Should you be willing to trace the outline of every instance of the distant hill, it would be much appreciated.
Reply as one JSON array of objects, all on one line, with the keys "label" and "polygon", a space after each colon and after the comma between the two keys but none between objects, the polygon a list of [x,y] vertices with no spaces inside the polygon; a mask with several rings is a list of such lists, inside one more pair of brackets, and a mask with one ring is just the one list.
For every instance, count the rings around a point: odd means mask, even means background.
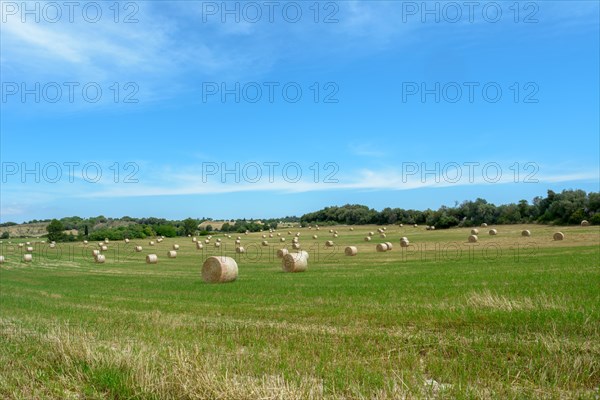
[{"label": "distant hill", "polygon": [[11,237],[17,237],[21,236],[32,237],[39,237],[47,234],[46,228],[49,222],[45,222],[41,223],[21,224],[6,227],[0,227],[0,235],[7,231]]},{"label": "distant hill", "polygon": [[[0,235],[7,231],[11,237],[40,237],[45,235],[48,233],[46,229],[50,222],[36,222],[34,223],[29,223],[12,225],[10,226],[0,227]],[[114,219],[109,221],[96,223],[89,227],[91,231],[101,229],[108,229],[135,224],[135,222],[118,220]],[[64,231],[66,235],[71,234],[77,237],[79,230],[77,229],[68,229]]]}]

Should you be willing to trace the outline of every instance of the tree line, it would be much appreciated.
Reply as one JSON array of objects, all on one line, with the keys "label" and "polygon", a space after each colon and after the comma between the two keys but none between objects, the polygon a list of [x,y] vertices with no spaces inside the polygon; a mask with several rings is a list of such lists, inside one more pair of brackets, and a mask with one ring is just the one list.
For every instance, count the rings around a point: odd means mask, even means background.
[{"label": "tree line", "polygon": [[[242,219],[222,225],[220,232],[256,232],[277,227],[278,222],[288,222],[299,223],[303,226],[310,224],[332,225],[339,224],[376,224],[380,225],[397,224],[422,224],[442,229],[454,227],[478,226],[483,223],[492,224],[538,223],[564,225],[578,224],[585,219],[596,225],[600,225],[600,193],[596,192],[587,193],[582,190],[563,190],[560,194],[548,189],[546,197],[536,196],[530,204],[527,200],[497,206],[480,198],[473,201],[465,201],[452,207],[443,206],[436,210],[418,210],[387,207],[380,211],[359,204],[329,207],[300,216],[287,216],[283,218],[265,219],[261,221]],[[159,236],[171,237],[193,235],[208,235],[213,229],[209,224],[204,232],[198,229],[198,225],[205,221],[213,221],[209,218],[176,220],[169,220],[161,218],[134,218],[127,216],[115,219],[102,216],[88,218],[74,217],[50,220],[34,220],[29,223],[50,222],[47,227],[48,239],[56,241],[101,240],[107,237],[111,240],[136,239]],[[16,224],[12,222],[5,222],[0,227],[9,227]],[[0,239],[9,238],[6,230]],[[78,231],[76,235],[64,231]]]},{"label": "tree line", "polygon": [[478,198],[474,201],[465,201],[452,207],[443,206],[436,210],[419,210],[396,208],[388,208],[378,211],[363,205],[350,205],[327,207],[321,210],[303,215],[300,220],[303,225],[310,224],[321,224],[325,225],[338,224],[377,224],[381,225],[402,223],[411,224],[423,224],[441,229],[453,227],[461,227],[478,226],[483,223],[492,224],[538,223],[564,225],[580,224],[585,218],[592,224],[600,224],[600,193],[596,192],[587,193],[582,190],[563,190],[560,194],[548,189],[546,198],[539,196],[534,198],[531,205],[527,200],[497,206],[488,202],[484,199]]}]

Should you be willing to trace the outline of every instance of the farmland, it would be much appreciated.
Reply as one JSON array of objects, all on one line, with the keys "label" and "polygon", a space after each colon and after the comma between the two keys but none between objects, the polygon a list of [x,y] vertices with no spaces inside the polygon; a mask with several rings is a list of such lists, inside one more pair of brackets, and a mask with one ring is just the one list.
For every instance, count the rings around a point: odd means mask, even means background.
[{"label": "farmland", "polygon": [[[261,246],[261,232],[240,235],[247,254],[235,254],[234,239],[217,233],[202,250],[197,250],[191,238],[166,239],[150,248],[148,241],[110,242],[105,264],[95,264],[90,252],[98,243],[59,244],[54,250],[36,242],[32,263],[21,263],[19,248],[4,241],[2,251],[7,260],[0,268],[0,398],[125,398],[154,399],[207,398],[496,398],[500,397],[597,398],[600,381],[600,312],[599,227],[561,227],[565,241],[551,240],[558,228],[540,225],[497,226],[498,236],[489,236],[483,227],[478,244],[466,243],[470,229],[427,231],[423,228],[387,226],[385,239],[377,237],[377,226],[333,227],[339,234],[332,249],[323,246],[331,238],[330,227],[320,229],[296,228],[303,248],[310,253],[309,269],[304,273],[284,274],[274,251],[292,242],[287,230],[275,231],[287,239],[283,244],[275,233],[268,246]],[[203,259],[220,253],[237,259],[240,277],[232,284],[204,284],[200,276]],[[384,241],[393,242],[393,250],[377,254],[375,244]],[[157,265],[144,264],[145,254],[156,253],[160,259]],[[176,259],[168,259],[166,254],[176,242],[181,246]],[[345,245],[357,245],[357,256],[344,256]],[[410,237],[410,247],[399,248],[400,236]],[[372,242],[363,241],[369,231],[376,231]],[[522,229],[530,229],[532,237],[520,237]],[[136,244],[145,248],[140,254],[131,250]],[[211,245],[220,237],[223,245],[218,249]]]}]

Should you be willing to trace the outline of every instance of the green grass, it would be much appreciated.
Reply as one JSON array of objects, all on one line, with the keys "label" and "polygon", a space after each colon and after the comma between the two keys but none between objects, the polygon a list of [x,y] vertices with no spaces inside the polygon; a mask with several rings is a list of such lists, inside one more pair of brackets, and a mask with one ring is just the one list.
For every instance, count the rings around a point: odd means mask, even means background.
[{"label": "green grass", "polygon": [[[561,242],[552,242],[553,227],[527,226],[532,232],[530,239],[519,236],[524,226],[500,226],[497,237],[480,234],[479,244],[467,244],[468,228],[428,232],[421,229],[388,227],[387,238],[364,242],[365,232],[377,230],[372,227],[336,227],[340,235],[333,250],[321,247],[331,236],[324,227],[318,232],[302,229],[301,243],[311,254],[307,273],[284,274],[272,252],[279,247],[274,237],[255,262],[239,256],[239,279],[231,284],[205,285],[199,277],[204,257],[218,253],[212,245],[198,252],[189,238],[169,239],[151,248],[142,240],[143,253],[123,251],[124,243],[109,243],[106,265],[92,263],[90,254],[95,245],[76,244],[60,258],[44,252],[43,245],[36,245],[33,263],[21,263],[17,249],[2,247],[7,260],[0,268],[0,398],[87,398],[110,399],[260,398],[598,398],[600,382],[600,232],[597,227],[561,227],[567,238]],[[263,240],[259,234],[241,235],[247,249]],[[386,253],[375,253],[378,241],[392,241],[395,249]],[[357,244],[360,252],[356,257],[343,257],[344,245]],[[145,265],[144,256],[152,251],[159,255],[159,265]],[[165,258],[173,242],[182,245],[175,260]],[[413,248],[400,250],[399,237],[408,235]],[[226,254],[233,255],[233,240],[222,237]],[[289,246],[292,238],[282,231]],[[309,239],[316,232],[319,240]]]}]

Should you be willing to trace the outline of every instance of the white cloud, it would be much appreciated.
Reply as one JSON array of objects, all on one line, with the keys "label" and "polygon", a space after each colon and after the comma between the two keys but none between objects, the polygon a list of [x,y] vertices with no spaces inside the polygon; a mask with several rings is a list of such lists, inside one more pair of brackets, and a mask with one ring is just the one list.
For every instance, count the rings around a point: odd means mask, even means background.
[{"label": "white cloud", "polygon": [[[471,175],[465,166],[459,171],[450,167],[443,173],[436,175],[416,172],[408,166],[404,168],[376,170],[364,169],[340,178],[338,183],[313,182],[309,178],[297,182],[275,175],[274,182],[269,182],[268,176],[264,176],[256,183],[245,181],[241,176],[236,183],[234,175],[218,176],[208,176],[204,179],[197,174],[166,174],[151,184],[119,185],[104,185],[101,190],[82,192],[78,197],[91,198],[103,198],[162,196],[200,195],[253,192],[298,193],[346,190],[353,191],[378,190],[382,191],[393,190],[411,190],[423,188],[436,188],[457,186],[505,184],[528,184],[537,182],[532,180],[528,183],[521,181],[515,182],[513,173],[507,173],[507,165],[504,173],[498,176],[494,170],[489,170],[485,177],[481,169],[475,169]],[[548,183],[573,182],[600,179],[598,173],[591,171],[563,174],[533,176],[539,184]]]},{"label": "white cloud", "polygon": [[361,156],[378,158],[383,157],[387,154],[379,148],[369,143],[361,143],[357,144],[353,143],[348,145],[350,152],[355,155]]}]

